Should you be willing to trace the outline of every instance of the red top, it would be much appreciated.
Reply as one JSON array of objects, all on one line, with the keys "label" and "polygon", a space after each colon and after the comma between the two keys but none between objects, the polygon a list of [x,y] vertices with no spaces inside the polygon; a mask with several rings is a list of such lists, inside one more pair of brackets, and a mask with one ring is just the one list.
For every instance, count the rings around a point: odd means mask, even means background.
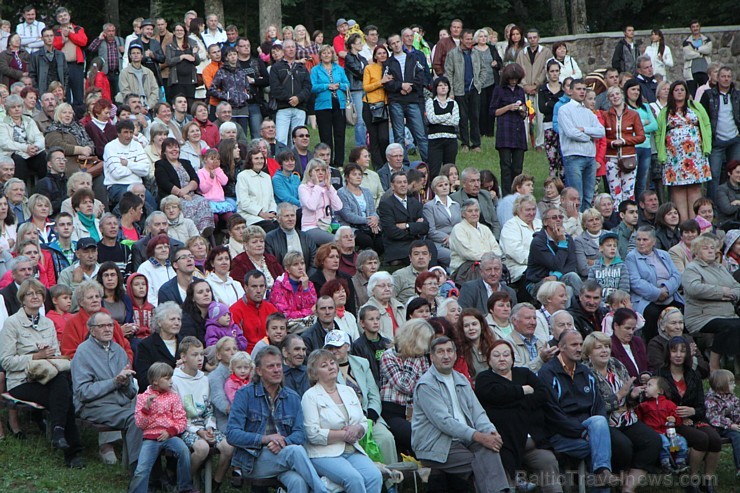
[{"label": "red top", "polygon": [[657,399],[649,399],[641,403],[636,410],[638,418],[655,431],[662,434],[666,434],[666,426],[667,418],[671,416],[675,418],[676,425],[682,424],[682,419],[676,414],[676,404],[661,394]]},{"label": "red top", "polygon": [[247,350],[250,354],[256,343],[266,336],[266,320],[269,315],[278,311],[274,305],[268,301],[262,301],[259,306],[244,296],[230,307],[233,321],[241,327],[244,335],[248,342],[248,348]]},{"label": "red top", "polygon": [[[87,326],[87,322],[90,316],[84,309],[80,308],[79,312],[66,323],[62,339],[60,343],[62,355],[67,356],[71,359],[73,358],[79,345],[88,338],[89,332]],[[113,340],[123,348],[127,354],[133,364],[133,353],[128,340],[126,339],[118,322],[114,320],[114,325]],[[100,312],[109,313],[104,307]]]},{"label": "red top", "polygon": [[[70,24],[72,30],[68,36],[68,40],[76,46],[76,59],[77,63],[84,63],[85,59],[84,54],[82,49],[87,45],[88,39],[83,27]],[[64,41],[61,34],[61,30],[58,26],[54,31],[54,38],[53,47],[56,49],[61,51],[64,44]]]},{"label": "red top", "polygon": [[399,324],[395,317],[393,310],[393,307],[390,303],[386,308],[386,310],[389,315],[392,322],[393,328],[393,334],[395,335],[397,330],[399,326]]},{"label": "red top", "polygon": [[338,63],[341,67],[345,67],[345,59],[338,55],[342,51],[347,51],[345,45],[345,38],[342,34],[338,34],[333,40],[333,47],[337,55],[338,59]]}]

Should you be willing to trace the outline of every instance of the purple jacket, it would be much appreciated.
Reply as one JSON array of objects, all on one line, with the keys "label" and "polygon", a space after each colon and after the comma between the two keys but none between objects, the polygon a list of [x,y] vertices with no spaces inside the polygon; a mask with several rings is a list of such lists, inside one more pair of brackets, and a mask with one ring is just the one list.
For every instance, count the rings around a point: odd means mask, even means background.
[{"label": "purple jacket", "polygon": [[223,327],[214,320],[208,319],[206,322],[206,333],[205,337],[206,347],[214,346],[222,337],[228,336],[234,338],[240,351],[247,351],[248,342],[238,324],[232,323],[230,327]]},{"label": "purple jacket", "polygon": [[637,369],[622,344],[616,336],[612,334],[612,356],[623,364],[627,369],[630,376],[639,379],[640,373],[649,371],[646,347],[641,337],[633,337],[630,343],[630,348],[637,364]]}]

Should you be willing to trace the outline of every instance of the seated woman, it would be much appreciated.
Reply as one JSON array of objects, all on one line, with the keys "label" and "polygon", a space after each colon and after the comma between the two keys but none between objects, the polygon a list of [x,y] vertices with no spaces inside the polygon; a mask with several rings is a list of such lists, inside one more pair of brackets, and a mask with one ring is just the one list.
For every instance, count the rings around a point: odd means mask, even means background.
[{"label": "seated woman", "polygon": [[[84,188],[93,189],[93,178],[89,173],[82,171],[78,171],[69,176],[67,183],[67,198],[62,203],[60,212],[65,212],[74,217],[76,214],[71,203],[71,198],[79,189]],[[100,200],[96,199],[94,201],[94,215],[99,219],[105,212],[105,206]]]},{"label": "seated woman", "polygon": [[242,237],[245,251],[233,257],[230,271],[231,277],[244,286],[244,278],[245,274],[252,270],[257,269],[265,275],[266,287],[266,297],[268,297],[276,278],[282,274],[284,270],[275,256],[265,252],[265,231],[260,227],[256,225],[246,227]]},{"label": "seated woman", "polygon": [[740,285],[718,260],[716,239],[706,236],[701,236],[693,240],[691,248],[694,258],[687,266],[681,278],[686,301],[685,312],[687,330],[693,335],[701,334],[714,334],[709,363],[711,372],[720,368],[721,355],[735,356],[740,353],[740,319],[735,311],[735,306],[740,298]]},{"label": "seated woman", "polygon": [[557,311],[564,310],[568,303],[568,298],[566,286],[564,283],[557,281],[546,281],[539,289],[536,296],[541,306],[536,312],[537,324],[535,335],[538,340],[543,341],[550,341],[552,334],[551,318]]},{"label": "seated woman", "polygon": [[656,230],[650,226],[640,226],[636,234],[636,249],[630,252],[625,260],[630,276],[630,294],[635,311],[642,314],[645,319],[645,325],[642,330],[643,339],[649,342],[657,333],[657,320],[662,310],[669,306],[683,307],[683,299],[678,290],[681,284],[681,275],[677,270],[666,251],[661,250],[656,247]]},{"label": "seated woman", "polygon": [[99,220],[94,211],[95,205],[95,195],[91,188],[80,188],[71,198],[71,204],[75,212],[73,219],[73,224],[72,241],[76,241],[85,237],[92,237],[96,242],[101,240],[99,225]]},{"label": "seated woman", "polygon": [[148,283],[148,301],[156,307],[158,304],[158,292],[162,285],[177,275],[171,265],[169,237],[165,233],[152,237],[147,244],[147,256],[148,260],[143,262],[136,271],[146,276]]},{"label": "seated woman", "polygon": [[349,226],[354,230],[356,246],[359,250],[372,249],[382,254],[383,250],[383,245],[378,216],[371,191],[361,186],[364,174],[361,167],[355,163],[350,163],[344,167],[344,186],[337,191],[338,198],[342,203],[343,207],[335,212],[340,224]]},{"label": "seated woman", "polygon": [[443,176],[447,177],[450,183],[450,193],[457,192],[460,188],[461,185],[459,177],[459,171],[457,166],[453,163],[447,163],[442,166],[439,176]]},{"label": "seated woman", "polygon": [[7,114],[0,123],[0,153],[11,157],[15,163],[15,176],[26,181],[29,177],[34,176],[39,179],[46,175],[47,169],[44,137],[36,123],[31,117],[23,115],[23,101],[18,95],[12,94],[5,99],[5,109]]},{"label": "seated woman", "polygon": [[[60,103],[54,111],[54,121],[50,124],[45,133],[45,143],[47,148],[56,147],[62,148],[67,161],[65,172],[68,177],[73,173],[81,169],[81,163],[89,163],[82,166],[99,182],[99,186],[103,186],[103,175],[102,148],[101,157],[97,157],[95,143],[86,130],[81,124],[75,121],[74,111],[71,105],[67,103]],[[106,143],[117,138],[115,127],[106,121],[107,125],[111,126]]]},{"label": "seated woman", "polygon": [[587,278],[589,269],[596,261],[599,257],[599,239],[603,231],[603,218],[600,212],[596,208],[591,208],[583,211],[581,221],[584,232],[582,234],[574,238],[575,250],[579,275],[583,278]]},{"label": "seated woman", "polygon": [[[36,267],[34,277],[49,289],[57,283],[53,260],[49,251],[41,248],[37,239],[28,235],[25,237],[20,237],[13,248],[12,253],[13,257],[24,256],[29,258]],[[3,288],[13,282],[12,271],[7,270],[0,281],[0,288]]]},{"label": "seated woman", "polygon": [[[174,369],[179,358],[179,341],[183,338],[180,334],[181,326],[182,308],[171,300],[160,305],[152,313],[152,334],[142,340],[137,347],[136,356],[133,368],[135,369],[140,389],[146,389],[149,384],[147,373],[152,364],[156,362],[163,362],[169,365]],[[234,343],[234,352],[236,352],[236,343]]]},{"label": "seated woman", "polygon": [[607,193],[600,193],[594,199],[594,203],[593,207],[599,211],[602,217],[603,227],[606,230],[611,230],[617,227],[622,222],[618,211],[614,206],[614,201],[611,195]]},{"label": "seated woman", "polygon": [[668,341],[675,337],[683,337],[687,342],[690,350],[692,361],[692,368],[703,378],[709,377],[709,366],[694,340],[689,333],[685,331],[684,316],[678,308],[672,307],[668,307],[661,314],[658,320],[658,335],[650,340],[647,346],[648,366],[649,371],[654,374],[662,367],[665,361],[667,352]]},{"label": "seated woman", "polygon": [[350,336],[350,341],[354,341],[359,338],[358,323],[354,313],[346,309],[347,302],[349,298],[349,284],[346,279],[336,278],[326,282],[318,294],[319,297],[326,296],[330,296],[335,301],[336,313],[334,321],[337,328]]},{"label": "seated woman", "polygon": [[648,367],[647,351],[644,343],[641,337],[635,336],[635,331],[638,320],[637,314],[629,308],[619,308],[614,313],[612,324],[613,332],[611,339],[611,350],[612,356],[620,362],[625,368],[631,377],[635,379],[637,383],[641,382],[644,374],[650,373]]},{"label": "seated woman", "polygon": [[307,390],[302,399],[307,454],[318,474],[327,478],[349,492],[381,493],[383,476],[358,442],[367,432],[367,419],[364,414],[362,406],[353,387],[337,384],[338,370],[337,362],[331,352],[321,349],[313,352],[308,358],[307,369],[310,381],[315,382],[314,386]]},{"label": "seated woman", "polygon": [[615,339],[599,332],[593,332],[587,336],[583,344],[583,359],[595,379],[607,413],[612,444],[612,471],[624,471],[626,475],[622,492],[634,492],[636,487],[657,462],[662,445],[660,436],[643,422],[639,421],[635,409],[639,403],[640,395],[644,388],[640,385],[634,385],[633,380],[624,365],[616,358],[612,356],[612,344]]},{"label": "seated woman", "polygon": [[298,191],[301,181],[300,173],[296,169],[296,159],[294,154],[289,151],[283,151],[275,157],[281,169],[272,176],[272,184],[276,203],[288,202],[300,208],[301,204],[298,195]]},{"label": "seated woman", "polygon": [[343,204],[331,182],[328,164],[319,159],[312,159],[308,164],[303,177],[303,182],[299,187],[299,198],[302,206],[301,230],[310,236],[318,246],[334,241],[334,237],[330,232],[333,214],[342,209]]},{"label": "seated woman", "polygon": [[380,334],[389,339],[393,339],[399,327],[406,319],[406,311],[403,304],[393,297],[394,293],[394,281],[392,276],[388,272],[380,271],[372,275],[369,280],[367,286],[368,302],[363,306],[375,306],[379,311],[381,316],[380,325]]},{"label": "seated woman", "polygon": [[[195,278],[188,287],[186,291],[186,296],[182,306],[182,322],[181,337],[191,336],[195,337],[205,345],[205,338],[206,332],[205,325],[208,314],[209,307],[213,301],[213,296],[211,288],[208,282],[203,279]],[[210,371],[213,367],[212,363],[209,359],[204,365],[205,371]]]},{"label": "seated woman", "polygon": [[692,475],[698,474],[703,461],[704,469],[703,484],[710,486],[705,491],[716,493],[713,485],[722,445],[720,437],[715,428],[707,424],[705,414],[706,410],[702,380],[699,375],[692,367],[691,349],[686,339],[682,337],[674,337],[668,341],[666,358],[663,366],[658,370],[657,375],[663,377],[668,383],[671,391],[665,396],[677,405],[676,413],[682,418],[683,424],[676,426],[676,432],[685,438],[691,451],[689,461],[690,471]]},{"label": "seated woman", "polygon": [[244,289],[241,283],[236,281],[230,276],[231,264],[231,259],[227,246],[219,246],[212,249],[209,253],[204,267],[208,274],[206,278],[212,288],[214,299],[229,306],[231,306],[244,296]]},{"label": "seated woman", "polygon": [[286,271],[276,277],[269,295],[269,301],[290,320],[304,319],[312,314],[317,300],[317,293],[306,272],[305,261],[301,252],[290,251],[283,257],[283,267]]},{"label": "seated woman", "polygon": [[656,236],[657,240],[656,247],[667,252],[680,241],[680,236],[678,228],[680,218],[678,210],[672,202],[668,202],[661,205],[656,212],[655,222]]},{"label": "seated woman", "polygon": [[700,233],[700,229],[699,225],[695,219],[691,219],[686,221],[681,222],[678,227],[681,239],[679,243],[670,248],[668,252],[674,264],[679,272],[683,273],[687,264],[693,260],[693,256],[691,252],[691,243]]},{"label": "seated woman", "polygon": [[730,161],[726,165],[727,181],[719,186],[717,190],[716,203],[718,214],[718,219],[720,227],[726,230],[738,228],[740,225],[740,160],[735,159]]},{"label": "seated woman", "polygon": [[351,280],[355,297],[355,307],[361,307],[367,303],[369,296],[367,288],[370,277],[377,272],[380,264],[378,253],[371,250],[364,250],[358,253],[356,261],[356,273]]},{"label": "seated woman", "polygon": [[48,197],[35,192],[28,200],[27,204],[31,217],[27,219],[37,228],[39,243],[46,244],[53,242],[56,238],[56,234],[54,228],[55,224],[51,217],[52,213],[52,204]]},{"label": "seated woman", "polygon": [[411,424],[407,417],[407,412],[413,404],[413,394],[417,381],[430,367],[428,356],[434,331],[427,321],[420,319],[414,319],[404,323],[399,329],[394,338],[395,345],[383,353],[380,360],[382,415],[395,438],[398,450],[402,453],[412,454],[411,441]]},{"label": "seated woman", "polygon": [[511,319],[511,312],[512,308],[510,295],[505,291],[495,291],[489,298],[487,303],[488,313],[486,317],[487,324],[493,332],[494,339],[508,339],[513,331],[513,325]]},{"label": "seated woman", "polygon": [[200,128],[195,122],[189,122],[184,126],[182,131],[184,140],[181,149],[181,158],[189,161],[196,171],[202,168],[202,158],[203,154],[209,147],[203,139],[202,141]]},{"label": "seated woman", "polygon": [[503,253],[490,228],[480,222],[480,207],[476,199],[466,199],[461,206],[462,221],[452,228],[449,241],[451,256],[450,268],[453,272],[453,278],[472,268],[473,264],[480,261],[484,253],[492,252],[502,258]]},{"label": "seated woman", "polygon": [[186,243],[188,239],[194,236],[199,236],[199,232],[193,220],[183,214],[182,203],[182,199],[174,195],[169,195],[162,198],[160,204],[160,209],[165,213],[168,223],[167,233],[170,238],[177,240],[184,244]]},{"label": "seated woman", "polygon": [[208,258],[211,246],[208,240],[197,234],[192,236],[183,242],[188,250],[190,250],[194,257],[194,262],[196,270],[195,275],[201,277],[205,277],[208,273],[205,268],[205,264]]},{"label": "seated woman", "polygon": [[257,225],[267,232],[271,231],[277,227],[276,219],[277,205],[275,201],[271,177],[267,172],[265,158],[260,149],[252,147],[248,150],[244,170],[238,174],[236,188],[237,212],[247,220],[248,225]]},{"label": "seated woman", "polygon": [[315,263],[316,269],[310,277],[317,291],[321,291],[324,284],[329,281],[335,279],[343,279],[347,284],[349,291],[349,295],[346,309],[353,313],[357,312],[356,311],[354,287],[351,282],[352,277],[345,273],[339,270],[341,257],[341,252],[335,243],[327,243],[319,247],[316,252]]},{"label": "seated woman", "polygon": [[444,300],[439,294],[439,278],[434,272],[426,271],[418,274],[415,281],[415,292],[417,296],[426,300],[430,306],[430,316],[436,317],[439,305]]},{"label": "seated woman", "polygon": [[488,325],[483,314],[474,308],[464,308],[461,313],[458,321],[454,329],[456,344],[458,348],[458,357],[465,360],[469,373],[469,377],[474,380],[477,374],[489,368],[486,356],[489,352],[495,340],[494,334],[488,329]]},{"label": "seated woman", "polygon": [[502,225],[500,240],[501,249],[504,255],[503,261],[510,273],[512,285],[518,288],[523,286],[524,273],[527,267],[530,247],[534,233],[542,229],[542,221],[537,216],[537,203],[533,195],[519,195],[513,202],[513,217]]},{"label": "seated woman", "polygon": [[433,241],[437,249],[438,255],[441,253],[443,258],[450,257],[449,247],[450,235],[454,226],[458,224],[462,219],[460,211],[460,205],[450,198],[451,189],[450,180],[446,176],[441,175],[434,178],[431,183],[431,190],[434,194],[434,199],[423,204],[422,214],[424,218],[429,224],[429,230],[428,239]]},{"label": "seated woman", "polygon": [[[43,285],[34,279],[30,279],[23,282],[18,290],[18,298],[24,308],[12,315],[5,321],[3,329],[0,333],[0,365],[5,371],[5,380],[8,391],[14,398],[36,403],[46,408],[49,412],[50,425],[52,428],[52,448],[64,451],[65,464],[71,468],[84,468],[85,464],[81,456],[82,446],[76,423],[75,412],[69,380],[69,362],[62,360],[54,323],[41,313],[47,291]],[[27,371],[30,365],[55,369],[48,375],[57,374],[44,383],[29,379]],[[22,436],[22,430],[11,430],[14,434]]]},{"label": "seated woman", "polygon": [[180,145],[174,138],[167,138],[163,141],[161,153],[164,157],[155,163],[155,177],[158,187],[158,197],[164,197],[171,195],[175,195],[183,199],[182,208],[185,217],[192,219],[201,235],[207,238],[212,234],[215,227],[210,205],[205,198],[197,194],[199,183],[197,175],[189,161],[180,158]]},{"label": "seated woman", "polygon": [[121,327],[126,338],[130,338],[136,333],[137,327],[134,323],[132,301],[126,292],[122,274],[116,263],[109,261],[101,263],[96,276],[96,280],[103,288],[104,295],[102,301],[103,308],[105,308],[111,316]]},{"label": "seated woman", "polygon": [[[370,169],[371,159],[371,154],[366,146],[361,146],[351,149],[348,159],[350,163],[354,163],[360,166],[363,174],[363,179],[360,186],[370,191],[373,197],[376,208],[384,192],[380,178],[376,171]],[[370,139],[372,142],[373,138],[371,135]],[[382,162],[379,166],[382,166]]]},{"label": "seated woman", "polygon": [[553,493],[562,493],[562,488],[557,480],[559,468],[557,460],[550,448],[546,438],[558,430],[547,430],[544,425],[548,396],[548,389],[533,372],[525,367],[514,367],[514,348],[508,340],[497,340],[492,345],[487,355],[487,361],[490,368],[480,372],[475,379],[475,393],[489,418],[502,436],[503,444],[500,452],[503,465],[510,477],[516,477],[516,472],[527,466],[533,469],[545,480],[539,483],[542,491]]}]

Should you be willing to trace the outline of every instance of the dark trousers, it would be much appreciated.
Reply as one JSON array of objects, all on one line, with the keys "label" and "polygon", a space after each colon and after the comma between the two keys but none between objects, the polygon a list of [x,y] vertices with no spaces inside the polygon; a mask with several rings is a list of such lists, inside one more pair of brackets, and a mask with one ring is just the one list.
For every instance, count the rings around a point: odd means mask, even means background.
[{"label": "dark trousers", "polygon": [[502,148],[498,149],[500,159],[501,177],[500,187],[501,185],[502,196],[510,194],[513,178],[522,173],[523,169],[524,149]]},{"label": "dark trousers", "polygon": [[722,447],[721,438],[715,428],[711,426],[704,426],[699,428],[682,424],[676,427],[676,432],[685,438],[689,447],[701,452],[720,452]]},{"label": "dark trousers", "polygon": [[713,342],[711,350],[716,353],[724,355],[735,355],[740,354],[740,318],[724,319],[726,318],[715,318],[702,327],[701,333],[714,334]]},{"label": "dark trousers", "polygon": [[84,64],[80,63],[68,63],[69,79],[69,87],[66,88],[67,92],[67,101],[75,107],[84,107],[84,83],[85,77],[84,68]]},{"label": "dark trousers", "polygon": [[479,113],[479,122],[480,134],[483,136],[494,137],[494,119],[490,114],[489,109],[495,84],[482,89],[480,96]]},{"label": "dark trousers", "polygon": [[359,229],[355,231],[355,238],[357,249],[360,250],[372,249],[381,256],[384,250],[382,239],[382,234],[375,234],[370,231],[364,231]]},{"label": "dark trousers", "polygon": [[366,102],[363,106],[362,114],[369,137],[369,150],[373,166],[376,170],[382,167],[386,163],[385,155],[385,151],[390,142],[389,135],[389,120],[373,123],[369,106]]},{"label": "dark trousers", "polygon": [[708,74],[703,72],[698,72],[693,74],[692,73],[693,80],[688,80],[687,83],[689,92],[693,98],[694,97],[698,88],[703,85],[706,84],[709,79]]},{"label": "dark trousers", "polygon": [[443,165],[449,163],[455,163],[458,150],[458,144],[457,139],[451,138],[429,138],[429,154],[428,158],[429,170],[428,184],[431,180],[439,175]]},{"label": "dark trousers", "polygon": [[643,311],[643,316],[645,320],[645,324],[641,330],[642,336],[647,346],[650,340],[658,334],[657,327],[657,322],[659,317],[663,310],[669,306],[673,306],[682,310],[683,312],[684,305],[674,300],[672,303],[665,305],[659,305],[651,302]]},{"label": "dark trousers", "polygon": [[65,453],[65,458],[70,459],[82,450],[80,438],[76,423],[74,406],[72,400],[72,392],[69,372],[62,372],[45,385],[35,382],[25,383],[15,387],[9,391],[12,396],[25,401],[34,402],[45,407],[49,412],[52,428],[61,427],[65,429],[65,437],[70,447]]},{"label": "dark trousers", "polygon": [[474,88],[461,97],[456,96],[455,99],[459,106],[460,123],[459,124],[459,136],[463,146],[476,147],[480,147],[481,141],[479,122],[480,106],[480,95]]},{"label": "dark trousers", "polygon": [[616,472],[633,468],[645,470],[649,470],[658,464],[659,455],[662,445],[660,436],[643,422],[639,421],[630,426],[617,428],[610,427],[612,450],[612,471]]},{"label": "dark trousers", "polygon": [[321,142],[328,144],[332,148],[333,156],[333,162],[328,164],[339,169],[344,165],[345,142],[345,136],[346,124],[344,110],[340,109],[338,100],[334,99],[332,109],[328,110],[316,110],[316,118]]},{"label": "dark trousers", "polygon": [[109,72],[106,76],[108,80],[112,97],[116,97],[115,96],[118,92],[119,72]]},{"label": "dark trousers", "polygon": [[264,220],[256,223],[253,225],[261,227],[266,233],[268,233],[278,227],[278,226],[277,222],[273,220]]},{"label": "dark trousers", "polygon": [[407,454],[412,451],[411,444],[411,424],[406,418],[406,408],[398,404],[387,402],[382,402],[382,415],[395,439],[398,452]]},{"label": "dark trousers", "polygon": [[46,176],[47,169],[46,158],[46,154],[43,150],[36,155],[28,158],[24,158],[16,153],[12,153],[11,157],[15,163],[15,177],[19,178],[24,181],[28,181],[29,177],[33,176],[37,179],[40,179]]},{"label": "dark trousers", "polygon": [[179,95],[185,96],[188,102],[188,110],[190,109],[194,101],[195,95],[195,85],[193,84],[178,83],[166,86],[167,97],[170,103],[174,103],[174,98]]}]

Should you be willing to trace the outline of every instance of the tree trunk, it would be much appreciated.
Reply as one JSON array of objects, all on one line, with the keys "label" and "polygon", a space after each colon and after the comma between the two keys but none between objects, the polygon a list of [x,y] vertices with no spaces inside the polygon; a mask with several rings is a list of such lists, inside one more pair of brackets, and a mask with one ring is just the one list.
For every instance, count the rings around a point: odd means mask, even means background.
[{"label": "tree trunk", "polygon": [[572,34],[579,34],[586,33],[588,24],[586,4],[585,0],[571,0],[571,10],[572,30]]},{"label": "tree trunk", "polygon": [[512,7],[518,19],[519,18],[529,18],[528,10],[523,1],[524,0],[512,0]]},{"label": "tree trunk", "polygon": [[261,39],[269,26],[273,25],[277,26],[279,32],[282,26],[282,19],[281,0],[259,0],[259,24],[260,32],[259,39]]},{"label": "tree trunk", "polygon": [[106,22],[110,22],[116,26],[120,35],[121,30],[119,8],[119,0],[104,0],[104,13]]},{"label": "tree trunk", "polygon": [[149,18],[154,19],[160,15],[162,11],[162,0],[150,0],[150,9]]},{"label": "tree trunk", "polygon": [[213,14],[217,15],[222,28],[226,27],[224,15],[224,9],[222,0],[204,0],[204,19],[209,15]]},{"label": "tree trunk", "polygon": [[554,35],[565,35],[569,34],[567,14],[566,13],[566,9],[565,0],[550,0],[551,13],[554,26]]}]

